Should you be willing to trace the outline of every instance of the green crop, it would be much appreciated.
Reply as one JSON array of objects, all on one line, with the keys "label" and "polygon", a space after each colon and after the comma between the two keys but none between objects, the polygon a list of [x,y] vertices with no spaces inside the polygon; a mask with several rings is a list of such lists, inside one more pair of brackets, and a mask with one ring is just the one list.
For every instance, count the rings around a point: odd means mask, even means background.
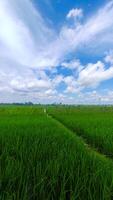
[{"label": "green crop", "polygon": [[[65,115],[71,119],[71,110],[64,109],[49,108],[47,109],[50,114],[44,113],[43,107],[20,107],[1,107],[0,110],[0,200],[111,200],[113,197],[113,164],[112,160],[93,150],[87,146],[82,138],[77,136],[76,132],[74,133],[61,123],[57,121],[62,119],[61,118],[66,120]],[[52,118],[53,114],[58,120]],[[77,112],[75,110],[73,115]]]},{"label": "green crop", "polygon": [[113,158],[113,108],[111,107],[100,107],[96,106],[92,107],[84,107],[80,106],[82,107],[61,107],[52,109],[52,108],[48,111],[52,112],[52,115],[60,121],[67,127],[79,135],[82,136],[85,141],[94,148],[98,149],[96,150],[108,156]]}]

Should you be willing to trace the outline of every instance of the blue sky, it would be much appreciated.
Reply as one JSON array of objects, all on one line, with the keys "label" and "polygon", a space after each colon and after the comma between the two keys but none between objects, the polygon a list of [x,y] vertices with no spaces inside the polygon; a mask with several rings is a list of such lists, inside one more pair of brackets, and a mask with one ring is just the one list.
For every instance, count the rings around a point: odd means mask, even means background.
[{"label": "blue sky", "polygon": [[66,0],[9,0],[0,1],[0,81],[0,102],[20,102],[31,101],[35,103],[47,103],[60,102],[68,104],[113,104],[113,19],[113,0],[99,0],[95,1],[91,0],[81,0],[77,1],[73,0],[68,1]]}]

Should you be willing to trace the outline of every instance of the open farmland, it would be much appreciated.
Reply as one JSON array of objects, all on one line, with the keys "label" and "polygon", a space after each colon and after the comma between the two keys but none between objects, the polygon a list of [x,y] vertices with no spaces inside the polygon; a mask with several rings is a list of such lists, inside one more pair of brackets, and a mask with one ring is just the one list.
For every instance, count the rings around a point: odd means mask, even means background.
[{"label": "open farmland", "polygon": [[22,107],[17,106],[17,107],[12,106],[10,107],[1,107],[0,110],[0,200],[109,200],[113,199],[113,168],[112,153],[113,146],[112,142],[113,128],[113,108],[93,107],[66,107],[62,106],[58,107],[48,107],[44,113],[44,108],[40,106]]},{"label": "open farmland", "polygon": [[93,147],[97,149],[96,150],[108,156],[113,158],[113,107],[91,106],[82,106],[80,107],[62,107],[51,109],[50,110],[51,114],[58,120],[63,123],[63,124],[74,132],[78,135],[82,137],[88,145]]}]

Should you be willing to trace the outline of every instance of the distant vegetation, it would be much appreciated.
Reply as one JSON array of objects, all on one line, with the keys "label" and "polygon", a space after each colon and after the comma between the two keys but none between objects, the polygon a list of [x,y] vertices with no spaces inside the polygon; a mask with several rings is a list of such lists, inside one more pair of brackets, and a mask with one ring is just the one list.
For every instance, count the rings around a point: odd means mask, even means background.
[{"label": "distant vegetation", "polygon": [[[20,106],[15,105],[6,107],[2,106],[0,108],[0,200],[109,200],[113,199],[113,123],[113,107],[83,106],[45,106],[35,106],[31,105],[27,106]],[[47,112],[43,112],[45,108]]]}]

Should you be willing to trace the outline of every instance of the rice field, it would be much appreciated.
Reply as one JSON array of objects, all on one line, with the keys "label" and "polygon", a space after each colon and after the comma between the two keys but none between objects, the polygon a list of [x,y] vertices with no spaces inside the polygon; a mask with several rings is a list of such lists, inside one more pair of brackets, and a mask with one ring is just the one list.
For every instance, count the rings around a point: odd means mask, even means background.
[{"label": "rice field", "polygon": [[113,107],[106,108],[104,107],[77,107],[55,106],[51,107],[35,106],[15,106],[5,107],[0,107],[0,200],[113,200],[113,163],[112,159],[113,147],[112,141],[113,129]]},{"label": "rice field", "polygon": [[51,109],[49,110],[53,112],[51,114],[61,122],[67,127],[80,136],[82,136],[86,143],[87,143],[97,150],[98,151],[105,154],[106,155],[113,158],[113,107],[97,106],[92,106],[94,107],[88,106],[83,106],[79,107],[71,107],[65,108],[63,107]]}]

